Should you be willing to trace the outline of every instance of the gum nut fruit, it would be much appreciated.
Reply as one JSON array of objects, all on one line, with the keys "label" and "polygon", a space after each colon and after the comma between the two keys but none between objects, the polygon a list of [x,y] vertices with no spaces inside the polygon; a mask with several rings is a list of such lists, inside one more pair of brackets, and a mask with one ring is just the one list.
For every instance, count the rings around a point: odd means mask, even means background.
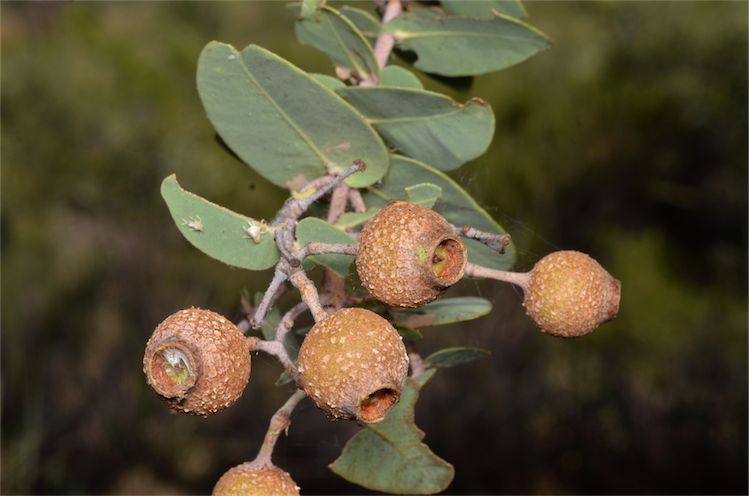
[{"label": "gum nut fruit", "polygon": [[337,311],[314,325],[303,341],[298,358],[298,367],[301,385],[307,395],[329,416],[336,419],[353,419],[365,423],[375,423],[383,420],[387,413],[399,400],[402,386],[406,377],[409,362],[406,349],[399,334],[388,321],[371,311],[360,308],[345,308]]},{"label": "gum nut fruit", "polygon": [[257,467],[250,463],[244,463],[230,469],[222,475],[212,490],[212,496],[245,496],[249,495],[266,496],[296,496],[300,495],[299,488],[288,473],[274,466],[265,466]]},{"label": "gum nut fruit", "polygon": [[530,277],[525,293],[524,305],[528,314],[543,332],[560,337],[569,338],[582,336],[592,331],[601,324],[615,318],[618,312],[621,292],[621,282],[613,277],[596,261],[586,254],[575,251],[559,251],[550,254],[538,261],[530,273]]},{"label": "gum nut fruit", "polygon": [[467,260],[466,248],[444,218],[428,208],[404,201],[398,201],[388,205],[370,219],[362,230],[356,260],[356,268],[363,285],[376,299],[393,307],[419,307],[440,297],[446,289],[462,278]]},{"label": "gum nut fruit", "polygon": [[143,361],[144,370],[148,383],[167,403],[172,411],[205,416],[219,411],[230,406],[240,397],[248,382],[251,368],[250,353],[250,342],[234,324],[222,316],[209,310],[190,308],[173,313],[158,325],[147,344]]}]

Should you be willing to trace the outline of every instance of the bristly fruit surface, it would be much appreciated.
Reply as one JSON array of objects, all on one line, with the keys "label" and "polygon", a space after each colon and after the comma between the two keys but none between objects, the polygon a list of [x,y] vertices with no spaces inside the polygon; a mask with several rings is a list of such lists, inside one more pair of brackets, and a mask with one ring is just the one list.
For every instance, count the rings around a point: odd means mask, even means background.
[{"label": "bristly fruit surface", "polygon": [[240,397],[248,382],[251,368],[250,353],[250,342],[234,324],[215,312],[196,308],[190,308],[174,313],[158,325],[147,344],[143,364],[148,383],[168,404],[172,411],[205,416],[230,406]]},{"label": "bristly fruit surface", "polygon": [[314,403],[334,419],[353,419],[366,423],[380,422],[400,398],[400,392],[408,370],[408,356],[400,335],[388,321],[371,311],[360,308],[345,308],[316,323],[303,341],[298,359],[301,386]]},{"label": "bristly fruit surface", "polygon": [[299,496],[299,488],[288,473],[274,466],[255,467],[250,463],[244,463],[232,468],[223,474],[214,487],[212,496]]},{"label": "bristly fruit surface", "polygon": [[613,277],[596,261],[586,254],[575,251],[558,251],[548,255],[537,262],[530,274],[530,280],[526,289],[524,305],[528,314],[543,332],[557,336],[567,338],[582,336],[592,331],[601,324],[615,318],[619,308],[621,282]]},{"label": "bristly fruit surface", "polygon": [[382,209],[364,227],[361,234],[356,261],[357,271],[364,287],[377,299],[393,307],[417,307],[429,303],[443,294],[446,289],[462,278],[467,260],[466,248],[445,219],[431,209],[404,201],[397,201]]}]

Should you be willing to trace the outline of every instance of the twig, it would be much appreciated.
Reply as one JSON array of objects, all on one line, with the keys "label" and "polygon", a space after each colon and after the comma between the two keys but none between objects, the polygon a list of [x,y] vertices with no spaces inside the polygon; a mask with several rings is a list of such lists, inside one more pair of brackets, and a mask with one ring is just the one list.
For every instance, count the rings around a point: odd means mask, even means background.
[{"label": "twig", "polygon": [[349,203],[356,213],[362,213],[366,212],[367,208],[360,191],[355,188],[350,188],[349,193]]},{"label": "twig", "polygon": [[426,371],[426,367],[423,359],[419,353],[415,352],[409,352],[409,362],[411,370],[410,377],[414,378],[420,376]]},{"label": "twig", "polygon": [[327,317],[327,313],[321,305],[319,295],[314,283],[306,275],[303,270],[297,269],[290,274],[289,277],[290,282],[299,290],[302,299],[307,305],[312,313],[313,319],[317,322]]},{"label": "twig", "polygon": [[492,269],[471,263],[467,263],[465,269],[465,275],[475,277],[495,279],[496,280],[515,284],[526,290],[530,280],[530,273],[519,273]]},{"label": "twig", "polygon": [[290,425],[290,417],[293,411],[298,404],[306,395],[302,390],[297,390],[271,418],[269,426],[260,449],[257,456],[250,464],[252,467],[273,467],[272,458],[273,451],[281,432],[287,431]]},{"label": "twig", "polygon": [[274,339],[282,344],[284,343],[286,335],[291,330],[296,319],[309,308],[304,301],[298,303],[284,314],[284,315],[276,327]]},{"label": "twig", "polygon": [[[376,61],[380,69],[384,68],[390,55],[395,43],[395,38],[392,33],[382,32],[378,36],[375,42],[374,49],[374,53]],[[402,10],[401,0],[388,0],[382,20],[383,25],[389,22],[401,14]],[[370,86],[375,85],[379,82],[375,74],[371,74],[369,77],[360,82],[360,86]]]},{"label": "twig", "polygon": [[325,254],[336,254],[356,256],[358,244],[342,243],[309,242],[294,255],[302,260],[308,256],[311,256]]},{"label": "twig", "polygon": [[250,322],[251,327],[254,329],[260,328],[267,312],[274,300],[276,294],[284,282],[288,277],[284,269],[284,265],[280,260],[277,265],[272,279],[260,303],[256,308],[255,313]]},{"label": "twig", "polygon": [[327,218],[327,222],[330,224],[334,224],[345,211],[349,195],[349,186],[344,183],[340,183],[332,192]]},{"label": "twig", "polygon": [[254,337],[248,337],[251,341],[250,349],[253,351],[261,351],[275,357],[288,372],[296,379],[298,375],[298,370],[288,354],[284,346],[281,342],[274,340],[270,341],[261,339]]},{"label": "twig", "polygon": [[345,279],[326,266],[323,271],[323,295],[327,297],[324,303],[324,307],[336,310],[342,308],[345,302],[346,295],[345,286]]},{"label": "twig", "polygon": [[508,233],[500,234],[482,231],[469,226],[458,227],[456,226],[451,226],[454,233],[461,236],[476,240],[501,254],[505,254],[505,247],[511,243],[511,237]]}]

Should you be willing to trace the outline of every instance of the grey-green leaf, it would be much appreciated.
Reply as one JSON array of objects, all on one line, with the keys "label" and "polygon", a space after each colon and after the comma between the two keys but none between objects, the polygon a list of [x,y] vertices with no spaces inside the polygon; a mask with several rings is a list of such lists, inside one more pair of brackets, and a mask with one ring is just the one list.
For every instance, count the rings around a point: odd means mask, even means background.
[{"label": "grey-green leaf", "polygon": [[328,75],[315,73],[311,73],[310,76],[323,85],[332,90],[335,90],[342,87],[346,86],[344,82],[334,77]]},{"label": "grey-green leaf", "polygon": [[340,456],[330,466],[332,471],[347,480],[371,490],[399,494],[432,494],[442,491],[448,487],[454,476],[453,466],[436,455],[422,442],[424,434],[414,423],[414,409],[421,386],[429,380],[436,370],[432,369],[421,375],[418,381],[407,379],[399,402],[382,422],[375,424],[369,424],[349,440]]},{"label": "grey-green leaf", "polygon": [[523,18],[527,16],[524,6],[520,0],[440,0],[444,10],[449,14],[466,17],[489,18],[494,18],[494,11],[516,18]]},{"label": "grey-green leaf", "polygon": [[337,95],[289,62],[258,46],[250,45],[240,53],[230,45],[212,41],[204,49],[198,62],[197,83],[200,96],[209,118],[224,141],[241,159],[266,178],[280,186],[285,186],[288,182],[301,176],[309,180],[330,172],[341,172],[359,158],[369,166],[365,171],[354,174],[346,182],[351,186],[362,187],[377,181],[386,171],[389,164],[384,144],[359,113]]},{"label": "grey-green leaf", "polygon": [[406,12],[385,25],[384,29],[394,34],[398,48],[415,52],[418,58],[414,65],[421,70],[446,76],[468,76],[482,74],[502,69],[521,62],[550,46],[549,39],[537,29],[514,18],[500,14],[490,19],[442,16],[433,12],[423,9],[417,13]]},{"label": "grey-green leaf", "polygon": [[382,209],[376,207],[368,209],[366,212],[358,213],[354,212],[344,213],[335,224],[338,229],[345,230],[351,229],[365,223],[378,212]]},{"label": "grey-green leaf", "polygon": [[[343,231],[335,227],[320,219],[313,217],[308,217],[299,222],[296,229],[296,234],[299,245],[302,247],[313,241],[328,243],[335,243],[354,244],[357,242]],[[342,276],[347,276],[353,257],[346,255],[334,254],[309,257],[310,261],[329,268]]]},{"label": "grey-green leaf", "polygon": [[405,188],[406,197],[409,202],[421,205],[428,208],[432,208],[437,201],[441,197],[442,191],[441,187],[430,183],[422,183]]},{"label": "grey-green leaf", "polygon": [[423,85],[416,75],[410,71],[402,67],[394,65],[388,65],[381,70],[380,77],[380,85],[385,86],[418,90],[423,89]]},{"label": "grey-green leaf", "polygon": [[[390,200],[406,200],[405,188],[419,183],[432,183],[442,188],[442,196],[439,202],[435,205],[434,210],[439,213],[451,223],[457,226],[469,225],[481,230],[502,234],[506,231],[482,208],[475,201],[465,190],[446,175],[424,163],[397,155],[391,155],[391,167],[386,175],[378,185],[367,188],[364,198],[368,207],[384,207]],[[464,238],[463,242],[467,246],[469,262],[505,271],[511,268],[515,259],[515,247],[513,242],[507,246],[505,255],[500,255],[479,242]]]},{"label": "grey-green leaf", "polygon": [[481,99],[475,98],[461,105],[445,95],[428,91],[385,87],[344,87],[335,90],[366,117],[368,121],[383,137],[403,154],[430,164],[442,170],[452,170],[484,153],[490,145],[494,133],[495,119],[490,106]]},{"label": "grey-green leaf", "polygon": [[381,22],[370,13],[360,9],[347,6],[343,6],[340,10],[340,13],[350,20],[365,37],[373,44],[381,29]]},{"label": "grey-green leaf", "polygon": [[175,175],[170,175],[162,182],[161,193],[178,228],[185,238],[194,246],[211,257],[231,266],[252,270],[262,270],[273,267],[280,257],[273,236],[265,226],[254,219],[234,212],[200,197],[181,188]]},{"label": "grey-green leaf", "polygon": [[301,4],[301,17],[314,17],[318,13],[320,8],[325,2],[325,0],[303,0]]},{"label": "grey-green leaf", "polygon": [[440,350],[432,354],[425,359],[425,366],[429,368],[445,368],[452,367],[469,363],[477,359],[489,356],[491,352],[482,348],[462,347],[453,347]]},{"label": "grey-green leaf", "polygon": [[300,43],[315,47],[328,55],[336,66],[344,68],[357,73],[360,78],[368,78],[372,75],[379,75],[379,69],[370,43],[352,22],[336,10],[327,6],[320,6],[315,14],[309,17],[301,15],[300,6],[292,6],[292,11],[298,16],[295,25],[295,32]]},{"label": "grey-green leaf", "polygon": [[454,297],[452,298],[443,298],[419,308],[391,310],[391,316],[396,324],[417,328],[444,325],[477,319],[488,314],[492,308],[492,303],[481,297]]}]

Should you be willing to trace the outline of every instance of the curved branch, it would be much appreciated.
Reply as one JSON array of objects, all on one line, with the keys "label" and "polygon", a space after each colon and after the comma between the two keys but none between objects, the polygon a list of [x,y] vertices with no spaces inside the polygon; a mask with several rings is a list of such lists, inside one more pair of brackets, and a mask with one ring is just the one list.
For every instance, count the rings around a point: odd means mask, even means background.
[{"label": "curved branch", "polygon": [[287,431],[291,423],[290,417],[293,411],[298,404],[306,395],[303,390],[297,390],[271,418],[269,426],[260,449],[257,456],[250,464],[255,467],[273,467],[272,458],[273,451],[281,432]]}]

